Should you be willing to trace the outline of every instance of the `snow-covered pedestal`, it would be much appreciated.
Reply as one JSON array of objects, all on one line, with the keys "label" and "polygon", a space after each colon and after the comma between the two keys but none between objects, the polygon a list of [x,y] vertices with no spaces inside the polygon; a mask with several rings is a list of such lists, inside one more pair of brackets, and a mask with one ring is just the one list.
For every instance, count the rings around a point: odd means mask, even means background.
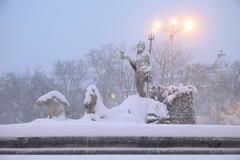
[{"label": "snow-covered pedestal", "polygon": [[240,154],[240,126],[201,125],[180,125],[144,124],[111,123],[95,121],[84,119],[75,120],[59,121],[52,119],[41,119],[25,124],[0,125],[0,154]]}]

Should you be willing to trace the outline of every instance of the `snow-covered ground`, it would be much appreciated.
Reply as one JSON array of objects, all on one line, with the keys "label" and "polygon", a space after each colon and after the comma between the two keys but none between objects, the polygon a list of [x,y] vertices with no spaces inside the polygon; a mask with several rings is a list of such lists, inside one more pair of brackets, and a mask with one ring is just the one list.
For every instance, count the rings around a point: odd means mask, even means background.
[{"label": "snow-covered ground", "polygon": [[16,155],[0,155],[0,159],[3,160],[52,160],[101,160],[147,160],[151,159],[152,160],[238,160],[240,159],[240,155]]}]

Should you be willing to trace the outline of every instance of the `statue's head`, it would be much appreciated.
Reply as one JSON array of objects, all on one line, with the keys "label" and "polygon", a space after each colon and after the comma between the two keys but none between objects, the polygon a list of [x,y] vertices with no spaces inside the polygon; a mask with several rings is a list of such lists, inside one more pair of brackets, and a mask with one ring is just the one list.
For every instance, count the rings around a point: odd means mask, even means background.
[{"label": "statue's head", "polygon": [[145,43],[142,41],[140,41],[137,45],[137,52],[138,54],[142,53],[145,49]]},{"label": "statue's head", "polygon": [[92,84],[93,85],[89,85],[86,90],[84,102],[83,104],[84,104],[85,109],[87,109],[87,113],[91,113],[94,114],[95,112],[95,108],[97,103],[102,102],[103,102],[103,100],[96,86]]},{"label": "statue's head", "polygon": [[97,97],[99,101],[100,100],[102,103],[103,101],[103,100],[96,86],[92,84],[93,85],[89,85],[86,90],[84,102],[84,104],[87,104],[92,102],[93,97]]}]

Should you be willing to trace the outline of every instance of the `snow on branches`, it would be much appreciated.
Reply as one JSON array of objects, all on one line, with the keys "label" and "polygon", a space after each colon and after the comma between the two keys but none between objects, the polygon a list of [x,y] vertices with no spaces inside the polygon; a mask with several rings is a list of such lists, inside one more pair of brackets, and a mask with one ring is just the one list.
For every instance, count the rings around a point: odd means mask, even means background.
[{"label": "snow on branches", "polygon": [[193,106],[193,94],[197,93],[197,89],[193,86],[192,85],[184,86],[180,85],[182,86],[171,86],[167,87],[161,86],[152,86],[150,90],[150,97],[163,103],[166,104],[170,117],[170,123],[177,124],[195,124],[195,112]]}]

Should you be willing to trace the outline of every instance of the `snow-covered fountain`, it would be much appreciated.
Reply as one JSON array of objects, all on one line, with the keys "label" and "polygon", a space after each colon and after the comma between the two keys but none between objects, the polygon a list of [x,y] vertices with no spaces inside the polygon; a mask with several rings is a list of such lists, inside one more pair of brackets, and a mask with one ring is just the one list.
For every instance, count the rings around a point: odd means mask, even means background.
[{"label": "snow-covered fountain", "polygon": [[[145,44],[142,42],[138,44],[138,50],[136,60],[131,59],[122,52],[120,58],[128,60],[135,73],[135,82],[138,94],[129,96],[120,104],[116,106],[106,107],[100,92],[94,84],[87,87],[83,106],[86,110],[85,114],[79,119],[68,119],[66,118],[70,111],[70,105],[66,98],[59,91],[52,91],[40,97],[37,101],[38,105],[47,107],[48,111],[48,118],[38,119],[28,123],[22,124],[0,125],[0,154],[101,154],[240,154],[240,126],[200,125],[195,125],[195,112],[193,106],[193,96],[197,91],[195,87],[190,85],[186,86],[152,86],[149,90],[150,75],[149,58],[145,51]],[[147,93],[143,90],[147,82]]]},{"label": "snow-covered fountain", "polygon": [[240,141],[240,126],[235,126],[193,125],[189,125],[167,124],[172,122],[175,116],[181,122],[182,117],[193,117],[188,114],[175,113],[171,109],[178,107],[184,102],[191,102],[191,98],[187,95],[192,95],[195,90],[193,86],[161,88],[164,92],[152,92],[151,98],[141,97],[138,95],[133,95],[124,100],[120,105],[109,108],[105,106],[96,85],[91,85],[87,88],[84,103],[86,108],[86,112],[84,116],[78,120],[72,119],[60,119],[61,116],[67,114],[64,108],[71,107],[65,97],[60,93],[56,91],[49,92],[38,99],[38,104],[48,107],[49,111],[49,118],[42,119],[38,119],[29,123],[22,124],[0,125],[0,154],[190,154],[240,154]]},{"label": "snow-covered fountain", "polygon": [[87,87],[85,96],[84,105],[86,109],[86,112],[84,118],[88,117],[94,121],[104,122],[127,123],[166,123],[169,118],[169,117],[166,105],[158,101],[156,101],[150,98],[142,97],[141,97],[137,95],[133,95],[124,100],[120,105],[111,107],[112,108],[108,108],[104,105],[103,100],[96,86],[95,85],[91,85]]},{"label": "snow-covered fountain", "polygon": [[193,95],[197,92],[195,87],[190,85],[188,86],[173,86],[165,87],[161,86],[155,87],[151,87],[150,94],[150,98],[145,97],[141,97],[137,95],[130,96],[126,99],[119,105],[108,108],[104,105],[103,100],[96,86],[91,84],[86,90],[86,94],[84,102],[84,106],[86,107],[86,116],[95,121],[99,121],[134,123],[141,123],[170,124],[168,123],[177,124],[195,124],[195,113],[193,107]]}]

